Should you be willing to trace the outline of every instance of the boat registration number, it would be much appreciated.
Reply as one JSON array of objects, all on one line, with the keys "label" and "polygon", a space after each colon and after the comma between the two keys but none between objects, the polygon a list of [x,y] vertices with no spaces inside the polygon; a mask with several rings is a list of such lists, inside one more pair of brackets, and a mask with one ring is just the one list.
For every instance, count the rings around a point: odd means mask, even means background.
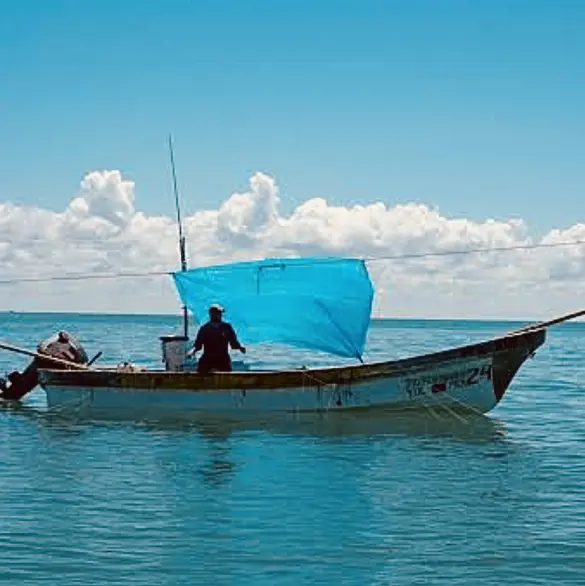
[{"label": "boat registration number", "polygon": [[492,379],[492,366],[491,361],[447,372],[415,377],[410,377],[403,380],[403,388],[405,393],[411,398],[464,389]]}]

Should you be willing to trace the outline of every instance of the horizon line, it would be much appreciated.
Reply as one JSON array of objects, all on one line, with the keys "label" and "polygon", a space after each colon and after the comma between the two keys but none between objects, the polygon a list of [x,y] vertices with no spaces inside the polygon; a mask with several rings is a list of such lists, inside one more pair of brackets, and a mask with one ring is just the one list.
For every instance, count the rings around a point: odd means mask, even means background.
[{"label": "horizon line", "polygon": [[[41,311],[32,311],[0,310],[0,315],[32,315],[79,316],[110,317],[161,317],[182,319],[182,315],[171,313],[118,312],[80,311],[57,311],[53,310]],[[412,316],[412,317],[401,316],[372,316],[369,321],[448,321],[471,322],[469,321],[492,323],[504,322],[509,323],[536,323],[545,319],[509,317],[423,317]],[[585,321],[585,317],[581,319],[576,319],[571,323],[577,323]]]}]

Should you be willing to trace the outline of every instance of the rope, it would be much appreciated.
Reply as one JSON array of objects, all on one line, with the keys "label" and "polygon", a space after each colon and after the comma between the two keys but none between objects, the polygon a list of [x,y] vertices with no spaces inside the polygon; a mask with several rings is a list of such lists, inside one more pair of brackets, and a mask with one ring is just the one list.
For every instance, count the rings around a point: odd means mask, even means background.
[{"label": "rope", "polygon": [[[471,411],[477,415],[482,415],[483,413],[472,405],[458,399],[452,394],[448,395],[448,399],[461,406],[466,410]],[[466,423],[469,423],[466,419],[458,414],[450,408],[447,402],[442,402],[440,397],[434,395],[430,395],[431,399],[435,401],[438,406],[443,407],[447,410],[454,416],[460,419]]]},{"label": "rope", "polygon": [[331,407],[331,403],[335,394],[338,390],[338,383],[328,383],[310,374],[303,368],[301,371],[303,373],[303,377],[302,381],[303,383],[303,391],[306,391],[305,382],[305,377],[310,380],[312,380],[325,389],[332,387],[330,391],[328,400],[325,408],[325,412],[329,412]]},{"label": "rope", "polygon": [[78,412],[91,405],[93,400],[93,393],[87,393],[78,397],[51,407],[47,405],[45,412],[47,414],[54,414],[69,413],[72,409]]},{"label": "rope", "polygon": [[567,242],[517,245],[505,247],[480,248],[461,250],[457,250],[430,252],[417,253],[401,255],[396,255],[372,257],[365,257],[363,260],[370,263],[379,261],[390,260],[407,260],[423,258],[460,255],[482,253],[540,249],[547,248],[555,248],[564,246],[581,245],[585,244],[585,240],[575,240],[577,241]]},{"label": "rope", "polygon": [[163,276],[167,276],[173,274],[167,271],[160,271],[156,272],[132,273],[121,272],[117,273],[87,274],[73,274],[60,276],[44,277],[20,277],[8,279],[0,279],[0,285],[4,285],[20,283],[34,283],[60,281],[73,281],[105,279],[136,278],[141,278]]},{"label": "rope", "polygon": [[[372,263],[393,260],[393,261],[412,260],[436,257],[456,256],[473,254],[556,248],[560,247],[585,245],[585,240],[576,240],[569,242],[531,244],[485,248],[478,248],[462,250],[430,251],[419,253],[363,257],[360,259],[367,263]],[[171,276],[175,271],[150,271],[146,272],[126,272],[91,274],[84,273],[45,277],[20,277],[0,279],[0,285],[6,285],[22,283],[35,283],[61,281],[71,281],[130,278],[149,278],[165,276]],[[339,259],[323,258],[296,264],[296,266],[333,262],[339,262]],[[233,270],[239,268],[234,265]]]},{"label": "rope", "polygon": [[[303,370],[303,375],[326,389],[328,387],[333,387],[330,392],[329,397],[325,411],[328,412],[331,408],[331,404],[336,393],[339,392],[338,383],[328,383],[310,374]],[[468,425],[469,421],[466,418],[452,410],[447,402],[442,401],[437,395],[427,395],[436,406],[446,410],[452,416],[460,420]],[[482,415],[481,411],[472,405],[460,400],[452,394],[448,394],[448,399],[459,405],[465,409],[478,415]],[[430,411],[433,416],[442,421],[431,405],[421,397],[422,400],[418,402],[424,409]],[[398,373],[407,372],[405,369],[397,368]],[[303,377],[303,391],[306,390]]]}]

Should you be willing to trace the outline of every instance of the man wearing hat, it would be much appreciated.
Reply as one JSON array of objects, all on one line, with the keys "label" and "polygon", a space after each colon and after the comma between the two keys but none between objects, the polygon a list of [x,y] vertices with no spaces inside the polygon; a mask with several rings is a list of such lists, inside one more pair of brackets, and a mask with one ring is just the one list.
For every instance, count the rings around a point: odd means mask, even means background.
[{"label": "man wearing hat", "polygon": [[232,368],[231,360],[228,349],[228,345],[233,349],[245,353],[246,349],[240,343],[232,326],[228,323],[222,320],[224,310],[219,304],[214,304],[209,307],[209,321],[199,329],[193,348],[188,352],[187,356],[192,356],[203,348],[203,353],[198,362],[197,371],[203,374],[207,374],[213,370],[223,372],[230,372]]}]

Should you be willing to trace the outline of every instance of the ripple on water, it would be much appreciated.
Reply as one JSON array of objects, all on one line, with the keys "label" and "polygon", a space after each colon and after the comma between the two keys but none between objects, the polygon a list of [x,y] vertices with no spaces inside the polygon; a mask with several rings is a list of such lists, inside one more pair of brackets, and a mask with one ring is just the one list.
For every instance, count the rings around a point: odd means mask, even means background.
[{"label": "ripple on water", "polygon": [[[240,425],[223,421],[177,422],[78,422],[44,412],[41,394],[36,394],[25,407],[0,409],[0,540],[4,555],[0,581],[9,584],[213,584],[296,585],[307,584],[381,585],[444,584],[585,584],[585,526],[584,373],[585,329],[581,326],[552,331],[547,345],[522,369],[503,402],[490,416],[464,419],[381,414],[368,417],[340,415],[289,421],[264,419]],[[371,357],[403,356],[487,337],[513,327],[506,324],[435,322],[394,322],[373,328],[368,352]],[[143,363],[159,364],[157,335],[173,327],[173,318],[64,317],[58,323],[90,340],[102,340],[107,361],[138,356]],[[5,337],[30,346],[53,329],[55,317],[14,319],[4,323]],[[301,354],[255,348],[253,360],[267,364],[294,362]],[[314,363],[318,357],[302,355],[303,362]],[[2,354],[3,368],[12,366]]]}]

